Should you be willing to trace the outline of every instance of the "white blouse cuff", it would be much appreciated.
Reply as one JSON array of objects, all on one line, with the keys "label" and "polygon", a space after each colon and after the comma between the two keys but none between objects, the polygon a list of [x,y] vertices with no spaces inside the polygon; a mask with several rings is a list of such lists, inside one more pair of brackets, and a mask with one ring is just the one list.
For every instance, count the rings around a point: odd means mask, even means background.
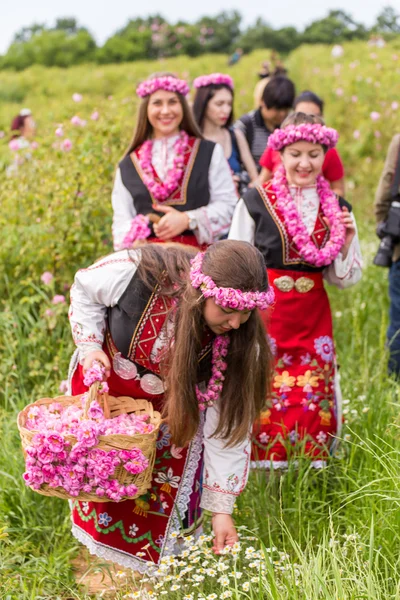
[{"label": "white blouse cuff", "polygon": [[80,364],[82,364],[87,355],[95,351],[102,351],[102,344],[93,343],[91,344],[79,344],[77,345],[79,352],[79,360]]},{"label": "white blouse cuff", "polygon": [[202,493],[200,505],[202,509],[215,513],[219,513],[232,514],[234,507],[236,499],[236,495],[219,491],[214,491],[204,487]]},{"label": "white blouse cuff", "polygon": [[334,271],[337,278],[341,280],[347,279],[351,275],[354,267],[360,267],[360,261],[357,260],[357,255],[355,245],[353,242],[349,247],[347,255],[344,260],[341,251],[334,261]]}]

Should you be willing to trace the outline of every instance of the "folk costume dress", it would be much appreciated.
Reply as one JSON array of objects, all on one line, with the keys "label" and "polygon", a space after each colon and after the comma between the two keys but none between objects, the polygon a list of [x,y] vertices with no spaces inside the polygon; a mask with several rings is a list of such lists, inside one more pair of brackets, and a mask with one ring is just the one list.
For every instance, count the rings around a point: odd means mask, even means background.
[{"label": "folk costume dress", "polygon": [[[189,219],[195,219],[196,225],[195,230],[187,230],[173,240],[175,241],[196,246],[213,243],[228,233],[237,199],[234,183],[228,164],[221,146],[210,141],[190,137],[184,157],[184,172],[176,190],[164,201],[157,201],[145,185],[139,159],[140,147],[126,157],[120,162],[117,170],[112,194],[113,218],[113,232],[114,250],[124,248],[123,241],[130,229],[132,221],[138,214],[147,215],[155,212],[152,205],[158,203],[174,207],[178,211],[187,212]],[[172,136],[153,140],[152,155],[152,165],[154,178],[158,182],[165,180],[168,172],[173,166],[175,157],[174,146],[179,136]],[[152,233],[148,241],[159,241]]]},{"label": "folk costume dress", "polygon": [[[210,437],[218,422],[219,408],[216,404],[205,411],[201,426],[196,436],[187,448],[179,448],[172,444],[168,427],[163,422],[157,442],[157,449],[151,489],[144,495],[136,499],[115,503],[72,502],[72,534],[88,548],[91,553],[142,573],[155,571],[163,556],[174,553],[175,534],[179,531],[183,535],[195,532],[201,525],[201,511],[205,509],[215,512],[232,513],[236,497],[246,485],[250,461],[251,436],[243,443],[226,450],[222,440]],[[83,383],[81,360],[90,352],[102,349],[109,356],[112,368],[109,380],[110,395],[149,399],[157,411],[162,409],[164,388],[160,373],[160,362],[162,354],[172,342],[173,318],[169,301],[161,296],[157,285],[150,291],[136,276],[137,263],[140,259],[140,250],[124,250],[102,259],[87,269],[78,272],[71,290],[70,322],[77,349],[71,360],[69,379],[71,392],[76,395],[87,390]],[[211,353],[213,334],[207,329],[199,362],[198,383],[208,382],[211,372]]]},{"label": "folk costume dress", "polygon": [[[286,468],[290,456],[303,452],[312,458],[313,467],[323,466],[341,425],[341,401],[333,339],[331,310],[323,281],[341,288],[346,288],[356,283],[361,277],[361,255],[357,234],[353,239],[345,260],[341,254],[327,267],[317,267],[303,260],[285,226],[283,216],[277,207],[277,197],[269,181],[265,186],[252,189],[239,201],[233,220],[229,238],[250,241],[263,253],[269,281],[275,292],[275,304],[271,310],[261,313],[267,328],[271,348],[275,357],[275,371],[267,406],[253,432],[252,468]],[[302,188],[290,187],[290,192],[308,232],[317,247],[321,248],[329,238],[329,231],[324,221],[316,186]],[[340,197],[339,204],[351,210],[351,206]]]}]

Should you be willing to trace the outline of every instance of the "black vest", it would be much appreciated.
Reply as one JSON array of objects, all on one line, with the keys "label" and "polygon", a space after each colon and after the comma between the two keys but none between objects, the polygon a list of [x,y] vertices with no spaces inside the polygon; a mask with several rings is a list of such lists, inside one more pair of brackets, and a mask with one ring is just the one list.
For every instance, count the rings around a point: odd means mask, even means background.
[{"label": "black vest", "polygon": [[[116,305],[108,309],[108,330],[115,346],[124,358],[129,358],[130,351],[132,346],[141,335],[144,321],[152,310],[152,305],[157,296],[159,288],[155,280],[150,280],[150,284],[155,284],[152,290],[140,280],[136,272],[131,279],[126,289]],[[206,346],[200,351],[198,373],[198,381],[208,381],[211,376],[211,347]],[[145,367],[135,363],[138,369],[139,374],[142,375],[148,370]]]},{"label": "black vest", "polygon": [[[165,205],[172,206],[177,210],[183,212],[199,208],[208,205],[210,197],[208,175],[215,143],[210,141],[196,139],[179,189],[179,194],[173,193],[171,198],[165,201]],[[156,202],[144,184],[140,175],[140,166],[128,154],[119,164],[123,184],[131,194],[136,213],[145,215],[155,212],[151,205]]]},{"label": "black vest", "polygon": [[156,286],[154,281],[154,289],[150,290],[139,278],[136,272],[116,305],[108,309],[108,328],[114,343],[119,352],[127,359],[132,340],[149,303],[156,292]]},{"label": "black vest", "polygon": [[[318,272],[323,271],[325,267],[317,267],[301,260],[293,262],[285,260],[289,243],[288,236],[286,229],[282,230],[281,224],[278,223],[271,210],[266,205],[257,188],[253,188],[248,190],[243,199],[248,211],[255,223],[255,236],[254,245],[259,249],[263,256],[267,268],[311,272]],[[352,208],[350,204],[339,196],[339,203],[341,208],[347,207],[351,213]],[[325,242],[329,238],[325,226],[323,232]]]}]

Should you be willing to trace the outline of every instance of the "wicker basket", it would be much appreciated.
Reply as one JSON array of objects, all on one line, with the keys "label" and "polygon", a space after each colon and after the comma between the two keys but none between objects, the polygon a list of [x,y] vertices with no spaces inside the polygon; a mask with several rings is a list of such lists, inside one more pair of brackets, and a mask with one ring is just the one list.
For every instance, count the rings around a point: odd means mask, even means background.
[{"label": "wicker basket", "polygon": [[[113,418],[125,413],[133,413],[140,415],[145,413],[149,415],[149,423],[154,424],[154,429],[151,433],[132,435],[117,434],[109,435],[99,435],[98,444],[92,448],[106,451],[115,450],[129,450],[135,447],[140,449],[149,462],[148,467],[142,472],[138,474],[130,474],[121,463],[116,469],[113,478],[118,480],[120,484],[125,485],[133,484],[139,489],[135,497],[141,496],[151,487],[151,483],[156,451],[156,442],[160,426],[162,421],[160,413],[154,410],[151,402],[143,399],[133,399],[129,397],[115,397],[104,394],[98,394],[99,383],[95,382],[90,388],[84,410],[85,419],[91,402],[96,399],[103,408],[105,418]],[[24,452],[27,447],[31,445],[32,439],[38,432],[26,428],[27,414],[32,406],[49,405],[56,402],[65,407],[72,405],[81,406],[81,395],[77,396],[64,396],[53,398],[42,398],[27,406],[18,414],[17,423]],[[46,484],[42,484],[41,488],[33,490],[43,495],[83,501],[104,502],[112,501],[105,497],[100,497],[93,493],[82,493],[78,496],[71,496],[61,487],[53,488]],[[77,442],[77,438],[69,434],[66,438],[72,446]]]}]

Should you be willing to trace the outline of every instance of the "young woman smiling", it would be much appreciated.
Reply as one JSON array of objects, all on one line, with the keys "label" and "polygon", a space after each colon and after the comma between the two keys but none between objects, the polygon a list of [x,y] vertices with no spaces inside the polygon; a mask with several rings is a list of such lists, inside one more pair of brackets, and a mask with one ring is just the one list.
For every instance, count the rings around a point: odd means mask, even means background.
[{"label": "young woman smiling", "polygon": [[130,248],[134,243],[147,238],[152,241],[175,241],[196,246],[212,243],[228,232],[237,198],[230,171],[224,156],[223,149],[217,144],[204,140],[193,118],[185,97],[189,90],[187,83],[169,74],[157,74],[138,85],[137,92],[141,100],[133,139],[117,170],[112,195],[113,215],[113,236],[115,249]]},{"label": "young woman smiling", "polygon": [[333,193],[321,172],[327,150],[335,146],[338,136],[336,131],[325,126],[322,118],[295,112],[269,137],[268,147],[279,152],[282,164],[268,183],[248,191],[244,198],[238,202],[229,237],[252,242],[263,254],[270,283],[275,290],[276,302],[274,309],[263,313],[275,358],[275,373],[272,393],[268,400],[268,407],[261,415],[259,427],[254,428],[252,466],[256,468],[285,468],[290,457],[301,454],[311,457],[313,466],[319,467],[324,465],[334,437],[341,428],[340,388],[338,384],[330,307],[323,280],[340,288],[350,287],[361,278],[361,257],[355,222],[350,204]]},{"label": "young woman smiling", "polygon": [[254,181],[257,177],[257,171],[248,146],[241,137],[237,135],[232,126],[233,122],[234,82],[230,76],[222,73],[214,73],[209,75],[200,76],[194,80],[194,86],[196,90],[193,106],[193,113],[197,123],[205,138],[221,145],[234,177],[235,182],[240,192],[240,182],[244,180],[244,172],[247,171],[249,181]]},{"label": "young woman smiling", "polygon": [[[345,189],[344,172],[343,164],[339,154],[336,148],[330,148],[324,155],[324,159],[322,169],[322,173],[324,177],[330,184],[332,191],[340,196],[344,194]],[[314,93],[310,91],[303,91],[294,101],[294,111],[321,117],[323,116],[324,103],[322,99]],[[262,184],[271,179],[274,173],[281,163],[280,153],[271,148],[267,147],[260,159],[260,164],[262,168],[258,181]]]}]

